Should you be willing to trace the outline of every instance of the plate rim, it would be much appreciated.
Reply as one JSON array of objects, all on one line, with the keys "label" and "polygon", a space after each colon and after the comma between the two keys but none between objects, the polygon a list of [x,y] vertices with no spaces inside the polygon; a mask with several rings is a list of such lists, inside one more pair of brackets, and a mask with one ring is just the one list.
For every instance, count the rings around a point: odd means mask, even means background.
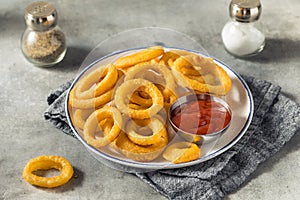
[{"label": "plate rim", "polygon": [[110,57],[126,52],[131,51],[135,51],[143,49],[148,48],[148,46],[142,46],[144,47],[131,48],[123,50],[118,50],[97,59],[90,64],[85,67],[76,77],[73,81],[66,94],[65,105],[65,109],[67,121],[72,131],[76,137],[88,150],[101,157],[115,163],[126,166],[131,167],[142,169],[149,169],[153,170],[164,169],[172,169],[185,167],[190,166],[204,162],[213,158],[227,151],[239,141],[248,129],[251,123],[253,117],[254,111],[254,102],[253,97],[251,91],[249,87],[243,78],[234,70],[225,63],[218,59],[214,57],[198,51],[175,47],[169,47],[163,46],[163,48],[170,49],[184,50],[198,54],[204,56],[213,58],[216,62],[221,64],[223,68],[224,67],[231,71],[238,79],[242,84],[247,94],[249,101],[250,105],[250,111],[248,114],[247,119],[243,127],[239,133],[227,144],[221,148],[217,150],[212,153],[193,161],[185,163],[175,164],[171,163],[155,164],[147,162],[142,162],[126,160],[123,160],[101,151],[91,145],[88,144],[84,139],[76,130],[72,123],[69,111],[69,104],[68,104],[70,93],[73,88],[80,78],[93,66],[98,63]]}]

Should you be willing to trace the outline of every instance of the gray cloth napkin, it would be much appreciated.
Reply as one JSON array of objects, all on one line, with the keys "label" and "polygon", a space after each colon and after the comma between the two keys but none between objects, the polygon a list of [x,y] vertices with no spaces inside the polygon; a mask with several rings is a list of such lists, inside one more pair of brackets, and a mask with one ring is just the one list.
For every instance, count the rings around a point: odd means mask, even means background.
[{"label": "gray cloth napkin", "polygon": [[[177,169],[165,170],[161,170],[144,173],[134,173],[146,183],[147,183],[157,191],[170,199],[198,199],[202,200],[217,199],[222,199],[228,194],[238,189],[249,177],[257,168],[259,164],[263,162],[280,150],[286,142],[290,140],[295,133],[299,132],[300,122],[300,105],[280,93],[280,87],[272,84],[266,81],[258,80],[252,77],[243,77],[247,83],[253,95],[254,101],[254,114],[253,119],[249,128],[245,134],[232,148],[220,155],[210,160],[193,166]],[[48,100],[49,107],[44,114],[45,118],[68,135],[74,136],[69,126],[68,126],[64,109],[64,104],[66,93],[66,89],[70,87],[71,82],[67,82],[48,96]]]}]

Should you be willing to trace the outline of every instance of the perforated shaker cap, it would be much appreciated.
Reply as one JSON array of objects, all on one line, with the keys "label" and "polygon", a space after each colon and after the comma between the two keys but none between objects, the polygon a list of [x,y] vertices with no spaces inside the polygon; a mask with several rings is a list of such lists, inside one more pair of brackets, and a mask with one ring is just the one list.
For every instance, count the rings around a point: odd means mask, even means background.
[{"label": "perforated shaker cap", "polygon": [[51,4],[47,2],[35,2],[30,4],[26,7],[25,14],[25,21],[27,25],[33,29],[38,30],[45,30],[51,27],[56,25],[57,21],[57,12],[54,6]]},{"label": "perforated shaker cap", "polygon": [[258,20],[260,16],[261,12],[261,4],[260,0],[232,0],[229,7],[230,16],[237,21],[242,22],[252,22]]}]

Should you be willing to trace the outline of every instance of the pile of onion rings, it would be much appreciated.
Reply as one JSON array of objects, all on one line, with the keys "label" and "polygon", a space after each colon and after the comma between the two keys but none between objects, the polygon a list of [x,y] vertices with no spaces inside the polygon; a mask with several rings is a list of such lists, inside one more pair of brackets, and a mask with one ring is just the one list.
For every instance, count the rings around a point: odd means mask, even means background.
[{"label": "pile of onion rings", "polygon": [[[69,99],[69,111],[72,122],[77,131],[81,134],[88,144],[100,150],[107,146],[115,149],[126,157],[136,161],[149,162],[159,157],[168,145],[173,135],[167,131],[166,114],[169,107],[175,102],[177,98],[187,93],[208,93],[218,95],[226,95],[229,91],[231,87],[231,80],[227,73],[210,58],[204,57],[194,53],[182,50],[166,50],[162,47],[158,46],[154,46],[119,58],[113,63],[108,64],[104,66],[93,66],[93,70],[89,70],[79,79],[70,92]],[[178,157],[178,152],[175,147],[168,148],[162,157],[171,162],[176,163],[187,162],[199,158],[201,152],[192,143],[190,148],[186,148],[186,151],[182,151],[183,155]],[[167,152],[177,152],[177,158],[176,159]],[[181,144],[187,146],[186,142]]]}]

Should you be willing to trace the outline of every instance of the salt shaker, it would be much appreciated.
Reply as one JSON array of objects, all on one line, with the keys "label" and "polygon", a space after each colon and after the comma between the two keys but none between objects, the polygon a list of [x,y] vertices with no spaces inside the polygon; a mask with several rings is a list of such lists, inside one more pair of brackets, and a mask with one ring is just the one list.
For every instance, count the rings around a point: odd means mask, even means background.
[{"label": "salt shaker", "polygon": [[22,36],[21,41],[21,48],[23,53],[27,60],[37,66],[44,67],[52,66],[56,64],[61,61],[64,57],[66,52],[66,39],[64,34],[60,28],[57,24],[57,12],[54,6],[47,2],[35,2],[30,4],[26,7],[25,20],[27,27]]},{"label": "salt shaker", "polygon": [[230,21],[226,23],[222,30],[221,37],[226,50],[233,55],[237,57],[247,57],[255,55],[262,51],[265,45],[265,36],[257,27],[257,22],[260,16],[262,8],[259,0],[232,0],[229,7],[229,12],[231,19]]}]

